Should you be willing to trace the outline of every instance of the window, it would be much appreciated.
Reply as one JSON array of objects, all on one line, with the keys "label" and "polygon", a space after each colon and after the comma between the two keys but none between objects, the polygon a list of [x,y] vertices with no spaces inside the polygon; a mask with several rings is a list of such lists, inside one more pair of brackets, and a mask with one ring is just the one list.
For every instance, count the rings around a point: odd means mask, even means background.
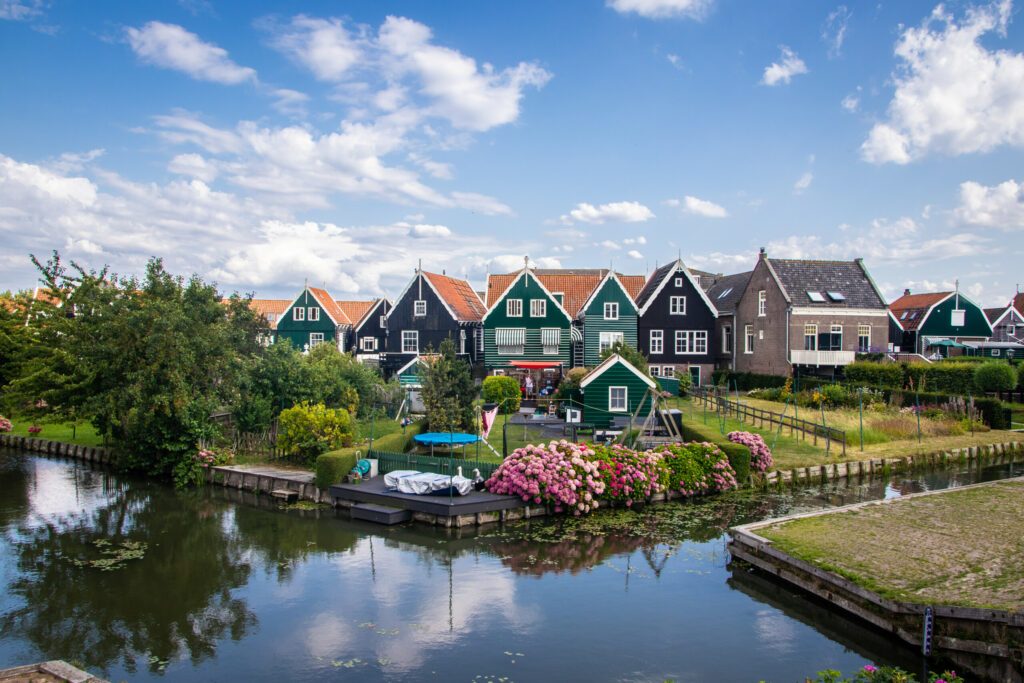
[{"label": "window", "polygon": [[863,352],[868,352],[871,345],[871,329],[870,325],[858,325],[858,351]]},{"label": "window", "polygon": [[466,354],[466,349],[467,333],[465,329],[460,329],[460,339],[459,354]]},{"label": "window", "polygon": [[649,348],[650,346],[649,352],[652,354],[659,354],[663,353],[663,344],[664,334],[663,330],[651,330],[650,333]]},{"label": "window", "polygon": [[360,341],[360,347],[362,351],[367,352],[371,352],[377,350],[377,338],[370,336],[363,336]]},{"label": "window", "polygon": [[564,306],[564,292],[554,292],[552,295],[555,300],[560,306]]},{"label": "window", "polygon": [[951,325],[957,327],[961,327],[965,325],[965,319],[966,311],[963,309],[955,309],[951,311]]},{"label": "window", "polygon": [[766,317],[766,290],[759,290],[758,295],[758,317]]},{"label": "window", "polygon": [[311,349],[324,342],[324,333],[320,332],[316,332],[314,333],[310,333],[309,338],[309,342],[308,346]]},{"label": "window", "polygon": [[752,354],[754,350],[754,334],[752,325],[745,325],[744,329],[745,335],[745,341],[744,352],[747,354]]},{"label": "window", "polygon": [[380,328],[385,329],[387,325],[386,324],[386,315],[381,315],[379,318],[379,324]]},{"label": "window", "polygon": [[804,350],[809,351],[817,351],[817,324],[806,324],[804,330]]},{"label": "window", "polygon": [[484,334],[482,328],[477,328],[473,331],[476,337],[476,347],[478,355],[484,353]]},{"label": "window", "polygon": [[1006,332],[1008,336],[1015,336],[1016,330],[1015,331],[1015,326],[1009,324],[1006,328]]},{"label": "window", "polygon": [[530,302],[530,317],[546,317],[546,300],[540,299],[532,299]]},{"label": "window", "polygon": [[544,355],[557,355],[559,351],[561,331],[559,328],[541,328],[541,339]]},{"label": "window", "polygon": [[997,357],[1001,354],[1000,353],[998,348],[994,348],[992,349],[991,350],[991,356],[993,357]]},{"label": "window", "polygon": [[599,352],[603,352],[612,347],[613,344],[617,342],[624,343],[624,332],[600,332],[599,339]]},{"label": "window", "polygon": [[661,366],[652,365],[650,368],[650,373],[652,377],[661,377]]},{"label": "window", "polygon": [[401,335],[402,347],[402,353],[419,353],[419,343],[418,330],[403,330]]},{"label": "window", "polygon": [[699,275],[692,275],[695,284],[699,287],[700,285],[701,280]]},{"label": "window", "polygon": [[293,321],[305,321],[305,308],[301,307],[293,307]]},{"label": "window", "polygon": [[905,311],[901,313],[900,319],[901,321],[906,319],[907,317],[908,312],[906,311]]},{"label": "window", "polygon": [[845,295],[840,292],[836,291],[827,291],[827,294],[830,299],[835,302],[842,302],[846,300]]},{"label": "window", "polygon": [[275,322],[277,318],[277,314],[275,313],[267,313],[266,316],[267,321],[271,323]]},{"label": "window", "polygon": [[832,324],[830,330],[830,350],[837,351],[842,350],[843,346],[843,328],[841,324]]},{"label": "window", "polygon": [[627,387],[609,387],[609,412],[626,412],[628,409],[628,399],[627,401],[628,392]]},{"label": "window", "polygon": [[606,302],[604,305],[604,320],[619,320],[619,304],[616,302]]},{"label": "window", "polygon": [[676,355],[703,354],[707,353],[707,331],[703,330],[696,331],[690,330],[677,330],[675,333],[675,351]]},{"label": "window", "polygon": [[825,298],[821,293],[817,291],[806,291],[807,295],[809,299],[813,302],[818,303],[825,303]]},{"label": "window", "polygon": [[499,328],[495,330],[495,344],[498,355],[522,355],[524,351],[526,332],[524,328]]},{"label": "window", "polygon": [[674,286],[678,288],[683,286],[683,278],[681,277],[676,277],[674,280]]},{"label": "window", "polygon": [[307,318],[310,321],[318,321],[319,317],[320,309],[316,307],[308,307]]},{"label": "window", "polygon": [[686,296],[672,296],[670,299],[670,315],[686,315]]},{"label": "window", "polygon": [[509,317],[522,317],[522,299],[508,299],[506,302],[506,315]]},{"label": "window", "polygon": [[728,325],[723,326],[722,339],[722,352],[727,353],[731,353],[733,348],[732,327]]},{"label": "window", "polygon": [[727,296],[733,291],[733,287],[728,287],[718,295],[717,299],[721,300]]},{"label": "window", "polygon": [[426,300],[414,300],[414,316],[419,317],[426,316]]}]

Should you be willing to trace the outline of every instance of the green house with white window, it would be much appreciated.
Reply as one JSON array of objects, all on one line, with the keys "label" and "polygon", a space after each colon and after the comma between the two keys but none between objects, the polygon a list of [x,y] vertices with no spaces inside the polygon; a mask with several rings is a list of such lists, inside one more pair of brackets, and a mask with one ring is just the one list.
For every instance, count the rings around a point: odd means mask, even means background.
[{"label": "green house with white window", "polygon": [[572,339],[572,319],[560,302],[528,268],[523,268],[498,294],[490,276],[488,284],[488,309],[483,318],[484,338],[484,361],[488,374],[504,374],[516,368],[531,371],[559,371],[569,367]]},{"label": "green house with white window", "polygon": [[322,343],[331,343],[343,350],[347,348],[348,338],[353,326],[352,322],[337,303],[326,290],[307,286],[291,303],[277,320],[276,340],[288,339],[299,350],[306,351]]},{"label": "green house with white window", "polygon": [[587,367],[596,367],[601,361],[601,353],[618,341],[633,348],[637,347],[637,306],[625,286],[615,272],[609,271],[597,286],[581,308],[579,317],[582,323],[583,339],[583,365]]},{"label": "green house with white window", "polygon": [[581,382],[581,390],[583,397],[583,407],[582,422],[606,429],[616,418],[629,418],[636,414],[640,422],[649,414],[653,400],[652,392],[657,389],[655,381],[617,354],[612,354],[585,376]]}]

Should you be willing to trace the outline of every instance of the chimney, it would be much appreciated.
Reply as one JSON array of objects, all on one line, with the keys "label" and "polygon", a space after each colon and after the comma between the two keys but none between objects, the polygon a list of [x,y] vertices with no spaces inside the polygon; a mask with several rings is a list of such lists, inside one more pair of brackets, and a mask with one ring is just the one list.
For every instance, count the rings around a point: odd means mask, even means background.
[{"label": "chimney", "polygon": [[903,296],[908,296],[911,294],[911,290],[909,288],[905,288]]},{"label": "chimney", "polygon": [[765,260],[767,257],[767,253],[765,247],[761,247],[760,249],[759,256],[759,260]]}]

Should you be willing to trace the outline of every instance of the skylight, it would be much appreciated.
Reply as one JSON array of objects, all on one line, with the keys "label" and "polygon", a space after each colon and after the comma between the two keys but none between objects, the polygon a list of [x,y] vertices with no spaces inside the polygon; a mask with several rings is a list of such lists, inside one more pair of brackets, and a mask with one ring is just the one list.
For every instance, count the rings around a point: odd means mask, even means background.
[{"label": "skylight", "polygon": [[806,293],[811,301],[817,303],[821,303],[825,302],[825,299],[821,292],[815,291],[807,291]]},{"label": "skylight", "polygon": [[913,320],[917,317],[918,313],[919,312],[915,310],[910,312],[909,319]]},{"label": "skylight", "polygon": [[718,299],[722,299],[728,295],[733,289],[732,287],[729,287],[719,294]]},{"label": "skylight", "polygon": [[901,313],[900,320],[905,320],[907,316],[907,312],[905,311]]},{"label": "skylight", "polygon": [[846,297],[841,292],[833,291],[828,291],[827,294],[829,298],[833,301],[838,302],[846,301]]}]

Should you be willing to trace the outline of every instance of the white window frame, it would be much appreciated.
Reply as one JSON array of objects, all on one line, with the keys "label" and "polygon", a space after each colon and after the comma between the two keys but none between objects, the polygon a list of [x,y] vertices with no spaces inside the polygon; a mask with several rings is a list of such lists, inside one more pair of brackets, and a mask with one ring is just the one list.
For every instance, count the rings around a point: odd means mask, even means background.
[{"label": "white window frame", "polygon": [[476,349],[478,354],[482,354],[484,351],[484,347],[485,341],[484,337],[483,328],[477,327],[474,332],[476,339]]},{"label": "white window frame", "polygon": [[543,299],[530,299],[530,317],[537,318],[541,318],[546,317],[546,305],[547,301]]},{"label": "white window frame", "polygon": [[681,277],[676,277],[674,280],[674,286],[678,288],[683,286],[683,278]]},{"label": "white window frame", "polygon": [[[818,351],[818,328],[817,324],[804,324],[804,351]],[[811,344],[809,348],[808,344],[808,339],[811,338]]]},{"label": "white window frame", "polygon": [[603,331],[599,333],[599,353],[603,353],[606,349],[610,349],[611,347],[616,341],[625,343],[624,333],[620,331]]},{"label": "white window frame", "polygon": [[1015,325],[1007,325],[1006,328],[1006,334],[1009,336],[1015,336],[1016,333],[1016,329]]},{"label": "white window frame", "polygon": [[548,329],[556,329],[554,328],[541,328],[542,355],[558,355],[561,342],[561,334],[559,331],[559,344],[555,345],[544,345],[543,343],[544,331]]},{"label": "white window frame", "polygon": [[707,330],[676,330],[674,337],[674,349],[675,355],[703,355],[707,354]]},{"label": "white window frame", "polygon": [[[860,324],[857,329],[858,337],[858,351],[863,352],[867,352],[871,346],[871,326]],[[866,344],[861,343],[862,339],[867,339]]]},{"label": "white window frame", "polygon": [[951,326],[956,327],[963,327],[966,323],[966,309],[953,309],[951,312]]},{"label": "white window frame", "polygon": [[664,330],[658,329],[657,330],[651,329],[649,337],[649,350],[650,354],[664,354]]},{"label": "white window frame", "polygon": [[753,325],[744,325],[744,354],[753,354],[754,350],[754,334]]},{"label": "white window frame", "polygon": [[297,307],[293,307],[292,314],[293,312],[293,321],[299,322],[300,321],[305,321],[305,315],[306,311],[305,307],[295,306]]},{"label": "white window frame", "polygon": [[377,338],[372,336],[363,336],[360,340],[360,350],[364,352],[373,352],[377,350]]},{"label": "white window frame", "polygon": [[522,317],[522,299],[508,299],[506,302],[506,316],[520,318]]},{"label": "white window frame", "polygon": [[310,332],[309,337],[308,348],[311,349],[315,348],[318,345],[324,343],[324,332]]},{"label": "white window frame", "polygon": [[419,330],[403,330],[401,333],[401,343],[402,353],[419,353]]},{"label": "white window frame", "polygon": [[765,317],[767,314],[766,308],[767,300],[767,290],[758,290],[758,317]]},{"label": "white window frame", "polygon": [[386,315],[381,315],[379,318],[379,327],[382,329],[386,329],[387,324],[386,321]]},{"label": "white window frame", "polygon": [[670,300],[669,315],[686,315],[686,296],[671,296]]},{"label": "white window frame", "polygon": [[661,377],[661,366],[656,365],[652,365],[650,368],[650,373],[652,377]]},{"label": "white window frame", "polygon": [[604,302],[604,320],[619,320],[619,302]]},{"label": "white window frame", "polygon": [[722,329],[722,353],[732,353],[733,340],[732,339],[732,325],[724,325]]},{"label": "white window frame", "polygon": [[426,316],[426,301],[421,299],[414,301],[414,317],[422,317]]},{"label": "white window frame", "polygon": [[466,349],[467,333],[465,329],[459,329],[460,337],[460,347],[459,354],[464,355],[466,354]]},{"label": "white window frame", "polygon": [[[608,403],[608,408],[609,412],[628,412],[628,387],[622,386],[609,386]],[[621,390],[622,396],[621,407],[616,407],[619,403],[613,399],[617,390]]]},{"label": "white window frame", "polygon": [[307,320],[313,322],[319,321],[320,317],[320,309],[317,307],[308,307],[307,314]]},{"label": "white window frame", "polygon": [[992,348],[990,354],[993,357],[999,357],[1000,353],[999,349],[997,348]]},{"label": "white window frame", "polygon": [[[830,350],[842,350],[844,342],[843,335],[843,328],[842,324],[832,324],[830,327],[830,337],[829,342]],[[838,349],[831,349],[832,345],[832,336],[837,334],[839,335],[839,342]]]}]

